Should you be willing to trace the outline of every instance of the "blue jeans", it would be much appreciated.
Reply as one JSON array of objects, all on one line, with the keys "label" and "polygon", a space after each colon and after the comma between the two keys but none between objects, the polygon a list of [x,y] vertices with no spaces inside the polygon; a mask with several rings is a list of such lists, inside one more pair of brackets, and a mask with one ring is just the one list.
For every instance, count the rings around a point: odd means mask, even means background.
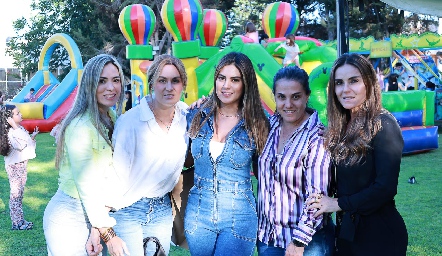
[{"label": "blue jeans", "polygon": [[219,183],[217,193],[213,189],[213,183],[207,180],[199,179],[189,193],[188,203],[186,208],[184,224],[185,228],[185,234],[191,255],[201,256],[218,255],[222,256],[229,255],[253,255],[256,242],[257,230],[257,220],[256,205],[250,183],[229,182],[225,181]]},{"label": "blue jeans", "polygon": [[[117,225],[113,227],[116,233],[126,244],[131,255],[140,256],[144,255],[143,243],[143,239],[147,237],[157,237],[167,254],[169,253],[171,240],[173,219],[172,218],[172,208],[170,198],[168,194],[167,194],[162,197],[156,198],[142,198],[130,206],[124,208],[110,214],[110,216],[115,218],[117,222]],[[156,250],[155,244],[149,243],[146,250],[146,255],[153,255]]]},{"label": "blue jeans", "polygon": [[[335,226],[330,216],[327,224],[312,237],[312,241],[305,247],[303,256],[332,256],[334,252],[335,245],[334,234]],[[258,240],[257,247],[259,256],[285,256],[285,248],[275,247],[273,241],[266,244]]]}]

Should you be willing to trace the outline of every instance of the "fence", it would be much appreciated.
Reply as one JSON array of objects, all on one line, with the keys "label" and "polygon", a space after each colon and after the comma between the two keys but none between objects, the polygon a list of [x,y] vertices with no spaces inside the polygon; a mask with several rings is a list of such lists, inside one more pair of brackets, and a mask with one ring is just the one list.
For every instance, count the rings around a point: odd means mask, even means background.
[{"label": "fence", "polygon": [[0,68],[0,91],[5,95],[4,99],[6,100],[11,99],[20,91],[27,82],[26,78],[22,77],[20,70],[21,69],[15,68]]}]

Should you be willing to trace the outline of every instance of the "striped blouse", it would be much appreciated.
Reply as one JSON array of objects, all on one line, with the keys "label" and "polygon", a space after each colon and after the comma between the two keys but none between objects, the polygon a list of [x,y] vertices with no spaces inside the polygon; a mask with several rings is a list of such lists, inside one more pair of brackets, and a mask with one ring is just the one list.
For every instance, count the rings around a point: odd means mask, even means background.
[{"label": "striped blouse", "polygon": [[327,196],[331,177],[330,158],[323,145],[324,126],[319,119],[318,114],[315,110],[308,119],[295,131],[287,142],[281,154],[276,154],[280,137],[281,126],[279,113],[274,115],[270,118],[271,129],[263,152],[259,158],[258,181],[258,239],[262,242],[267,244],[272,240],[275,247],[287,248],[288,244],[294,239],[305,244],[309,243],[316,231],[322,227],[323,216],[313,217],[316,210],[306,210],[305,201],[310,194],[322,192]]}]

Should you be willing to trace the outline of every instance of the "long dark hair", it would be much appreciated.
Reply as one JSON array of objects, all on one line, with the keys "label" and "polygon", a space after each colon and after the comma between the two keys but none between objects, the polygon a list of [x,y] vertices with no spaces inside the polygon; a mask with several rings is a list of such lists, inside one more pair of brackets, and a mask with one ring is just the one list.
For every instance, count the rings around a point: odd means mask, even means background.
[{"label": "long dark hair", "polygon": [[11,147],[10,142],[8,137],[8,133],[11,127],[7,120],[8,118],[13,116],[13,115],[12,111],[17,107],[14,105],[3,105],[5,106],[1,106],[0,129],[0,140],[1,138],[0,145],[0,154],[4,156],[7,156],[10,152]]},{"label": "long dark hair", "polygon": [[[361,162],[367,151],[370,147],[369,143],[381,128],[381,124],[380,115],[382,111],[381,91],[375,71],[371,63],[364,57],[355,53],[341,55],[335,62],[332,68],[329,81],[328,92],[327,114],[328,118],[328,128],[325,137],[325,145],[331,154],[335,163],[342,163],[348,165],[353,165]],[[351,110],[346,109],[342,106],[337,97],[335,91],[335,74],[336,70],[346,64],[351,65],[359,70],[364,84],[366,88],[366,98],[352,120],[351,118]]]},{"label": "long dark hair", "polygon": [[[245,127],[250,138],[254,140],[256,144],[257,152],[261,153],[265,145],[267,139],[269,127],[268,119],[265,114],[261,104],[256,75],[251,60],[245,55],[238,52],[232,52],[225,55],[219,62],[216,68],[214,79],[214,86],[216,86],[216,80],[222,68],[229,65],[233,65],[240,71],[243,84],[244,91],[241,97],[238,108],[241,110],[242,116],[244,119]],[[200,109],[193,119],[189,129],[189,136],[194,139],[198,132],[212,114],[213,116],[219,109],[221,105],[221,102],[216,93],[213,92],[209,98]],[[204,108],[209,108],[209,114],[201,123],[201,113]]]}]

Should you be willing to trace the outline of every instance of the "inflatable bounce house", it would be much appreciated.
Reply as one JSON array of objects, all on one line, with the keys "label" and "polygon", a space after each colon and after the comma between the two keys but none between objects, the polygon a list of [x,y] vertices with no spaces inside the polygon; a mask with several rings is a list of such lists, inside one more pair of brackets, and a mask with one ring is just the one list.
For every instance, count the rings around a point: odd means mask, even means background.
[{"label": "inflatable bounce house", "polygon": [[[183,61],[188,77],[188,85],[186,89],[184,100],[187,103],[192,103],[203,95],[208,95],[213,88],[215,67],[220,59],[228,53],[233,51],[245,53],[251,60],[257,76],[262,104],[269,115],[274,113],[275,105],[272,94],[273,77],[281,67],[281,58],[285,53],[283,49],[272,55],[274,49],[281,43],[285,41],[285,34],[295,34],[299,24],[299,14],[293,5],[281,2],[276,2],[268,5],[264,11],[262,19],[263,28],[270,38],[267,47],[254,43],[250,39],[240,35],[233,38],[229,46],[221,50],[218,45],[225,33],[227,26],[227,19],[221,11],[212,9],[203,9],[199,1],[195,0],[166,0],[163,4],[161,11],[161,18],[166,28],[174,38],[172,45],[172,54]],[[156,20],[154,13],[147,5],[135,4],[124,8],[120,14],[119,19],[120,29],[129,43],[127,47],[127,57],[131,62],[131,84],[134,97],[132,105],[137,105],[139,99],[148,93],[146,72],[149,61],[152,57],[152,46],[148,45]],[[296,41],[303,53],[300,57],[301,66],[309,73],[318,66],[324,63],[333,62],[337,56],[337,50],[328,46],[324,46],[317,39],[305,37],[296,37]],[[312,79],[312,92],[315,96],[311,106],[320,112],[321,119],[326,123],[326,83],[317,83]],[[320,73],[324,70],[320,68]]]},{"label": "inflatable bounce house", "polygon": [[[295,33],[299,24],[299,14],[293,5],[283,2],[270,3],[265,9],[262,16],[262,26],[270,39],[266,47],[253,42],[249,38],[239,35],[234,37],[229,46],[221,50],[218,46],[227,29],[227,20],[224,14],[218,10],[202,8],[199,0],[165,0],[161,10],[161,18],[166,28],[174,38],[172,45],[172,54],[183,61],[188,77],[188,83],[183,100],[187,103],[192,103],[203,95],[208,95],[213,89],[214,74],[217,63],[226,54],[233,51],[245,53],[252,61],[257,77],[262,104],[268,115],[272,115],[276,106],[272,94],[273,77],[281,67],[281,58],[285,53],[283,49],[275,53],[274,49],[285,40],[285,35]],[[39,64],[39,70],[25,88],[13,99],[13,103],[18,105],[25,118],[23,124],[29,131],[38,125],[41,131],[50,131],[53,126],[62,119],[72,104],[83,66],[78,48],[69,36],[62,34],[56,34],[47,41],[42,51]],[[402,128],[405,142],[404,154],[414,153],[437,148],[437,129],[434,125],[434,92],[411,91],[409,92],[390,92],[383,95],[384,107],[393,112]],[[149,93],[147,83],[147,71],[153,57],[153,48],[149,43],[156,24],[155,14],[150,7],[140,4],[126,6],[121,12],[118,19],[121,32],[129,43],[126,49],[126,56],[130,61],[131,74],[132,106],[138,105],[140,99]],[[337,57],[336,45],[323,43],[316,39],[305,37],[296,37],[296,41],[300,48],[300,66],[309,73],[312,92],[309,104],[318,111],[322,122],[327,125],[326,101],[327,97],[326,89],[332,64]],[[59,43],[69,51],[72,69],[61,83],[48,71],[50,56]],[[30,88],[37,90],[37,102],[23,103],[24,96],[29,92]]]},{"label": "inflatable bounce house", "polygon": [[437,57],[423,54],[427,50],[442,49],[442,37],[434,33],[425,33],[420,35],[401,36],[393,35],[386,40],[380,41],[375,41],[373,37],[357,39],[350,39],[350,52],[355,52],[363,54],[370,54],[370,58],[377,60],[375,66],[380,61],[379,57],[390,57],[391,63],[390,70],[398,60],[402,63],[408,74],[414,77],[414,84],[415,90],[408,91],[384,92],[382,96],[383,100],[383,106],[395,116],[401,127],[405,143],[403,151],[404,154],[411,154],[438,148],[438,127],[434,125],[434,121],[437,114],[435,100],[436,96],[434,91],[417,90],[424,87],[426,82],[430,81],[440,86],[442,83],[437,65]]},{"label": "inflatable bounce house", "polygon": [[[77,86],[81,76],[83,65],[79,49],[71,37],[65,34],[55,34],[47,40],[41,52],[37,72],[27,84],[12,100],[9,104],[13,104],[18,107],[23,116],[22,126],[30,132],[38,125],[40,132],[50,132],[53,127],[62,120],[70,109],[76,96]],[[65,47],[68,52],[71,63],[71,70],[61,82],[49,71],[49,62],[52,54],[59,45]],[[24,98],[32,87],[35,91],[35,102],[24,102]]]}]

